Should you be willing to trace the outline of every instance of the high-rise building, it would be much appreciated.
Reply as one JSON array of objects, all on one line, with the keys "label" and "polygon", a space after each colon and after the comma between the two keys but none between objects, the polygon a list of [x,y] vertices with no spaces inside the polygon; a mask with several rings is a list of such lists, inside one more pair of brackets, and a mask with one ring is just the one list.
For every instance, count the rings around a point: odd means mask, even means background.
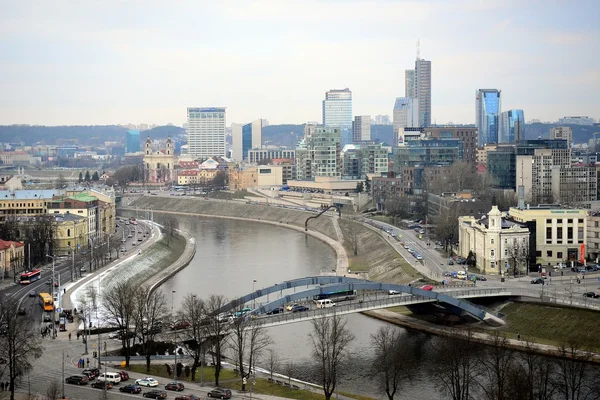
[{"label": "high-rise building", "polygon": [[187,132],[189,151],[189,155],[202,159],[207,159],[215,156],[222,157],[226,157],[226,115],[224,107],[191,107],[187,109],[188,125]]},{"label": "high-rise building", "polygon": [[136,153],[140,151],[140,131],[138,130],[128,130],[126,136],[126,153]]},{"label": "high-rise building", "polygon": [[557,140],[555,139],[567,140],[568,148],[572,147],[572,130],[570,127],[561,126],[557,127],[551,128],[550,133],[550,139],[552,139]]},{"label": "high-rise building", "polygon": [[347,88],[340,90],[331,90],[325,93],[325,98],[322,103],[322,107],[323,125],[326,127],[336,127],[340,128],[342,144],[343,145],[350,143],[352,139],[352,92]]},{"label": "high-rise building", "polygon": [[352,124],[352,133],[353,131],[352,140],[354,143],[367,141],[371,140],[371,121],[370,116],[366,115],[361,116],[356,116]]},{"label": "high-rise building", "polygon": [[237,124],[232,124],[232,158],[237,161],[248,160],[248,151],[254,149],[260,149],[262,144],[262,128],[267,120],[259,119],[245,125]]},{"label": "high-rise building", "polygon": [[501,113],[500,124],[500,130],[498,139],[498,143],[514,143],[518,141],[524,140],[524,129],[525,123],[523,110],[510,110]]},{"label": "high-rise building", "polygon": [[340,178],[342,169],[341,160],[341,134],[340,129],[336,127],[332,128],[317,126],[296,146],[296,158],[297,180],[311,180],[318,176],[335,177]]},{"label": "high-rise building", "polygon": [[374,123],[380,125],[390,125],[393,123],[391,123],[389,115],[376,115],[375,118]]},{"label": "high-rise building", "polygon": [[476,123],[479,134],[478,145],[482,146],[486,144],[498,143],[499,128],[499,124],[501,109],[501,99],[500,97],[501,91],[494,89],[478,89],[476,93]]},{"label": "high-rise building", "polygon": [[459,139],[463,142],[463,160],[472,163],[476,163],[477,153],[477,137],[478,133],[476,127],[472,125],[433,125],[423,129],[424,136],[439,139],[446,139],[450,138]]},{"label": "high-rise building", "polygon": [[398,145],[398,128],[419,127],[419,104],[418,99],[407,97],[398,97],[395,102],[393,113],[393,134],[394,146]]},{"label": "high-rise building", "polygon": [[416,97],[415,86],[415,72],[414,68],[409,70],[405,70],[405,97],[409,97],[414,98]]},{"label": "high-rise building", "polygon": [[389,162],[388,153],[388,148],[380,144],[352,144],[344,147],[341,155],[343,168],[342,169],[342,174],[344,178],[353,179],[364,179],[369,174],[374,174],[380,176],[387,176]]},{"label": "high-rise building", "polygon": [[419,126],[424,127],[431,125],[431,92],[432,88],[431,79],[431,61],[429,61],[418,58],[415,62],[415,89],[416,97],[418,100]]}]

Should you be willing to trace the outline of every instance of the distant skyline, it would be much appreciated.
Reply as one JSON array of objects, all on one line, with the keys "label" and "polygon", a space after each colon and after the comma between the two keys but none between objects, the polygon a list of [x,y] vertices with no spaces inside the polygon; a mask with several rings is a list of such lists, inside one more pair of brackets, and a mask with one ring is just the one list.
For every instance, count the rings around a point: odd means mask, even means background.
[{"label": "distant skyline", "polygon": [[349,88],[353,93],[353,115],[392,115],[395,98],[405,96],[405,70],[414,68],[417,38],[421,44],[421,58],[432,62],[432,123],[475,123],[475,90],[485,87],[502,90],[502,109],[523,109],[527,120],[555,121],[564,116],[579,115],[600,119],[600,29],[597,25],[600,3],[594,0],[529,2],[497,0],[489,3],[480,0],[370,1],[335,0],[179,1],[109,1],[100,2],[4,2],[0,16],[0,124],[46,125],[167,124],[183,125],[188,107],[227,107],[227,126],[265,118],[272,124],[300,124],[321,119],[322,101],[327,90]]}]

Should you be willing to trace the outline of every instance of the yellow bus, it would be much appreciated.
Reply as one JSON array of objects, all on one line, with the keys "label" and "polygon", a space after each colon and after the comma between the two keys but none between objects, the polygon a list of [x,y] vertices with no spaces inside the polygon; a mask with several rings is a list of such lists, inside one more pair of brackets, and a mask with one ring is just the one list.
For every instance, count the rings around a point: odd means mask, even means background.
[{"label": "yellow bus", "polygon": [[54,310],[54,300],[52,296],[48,293],[40,293],[39,296],[40,303],[44,311],[49,312],[55,311]]}]

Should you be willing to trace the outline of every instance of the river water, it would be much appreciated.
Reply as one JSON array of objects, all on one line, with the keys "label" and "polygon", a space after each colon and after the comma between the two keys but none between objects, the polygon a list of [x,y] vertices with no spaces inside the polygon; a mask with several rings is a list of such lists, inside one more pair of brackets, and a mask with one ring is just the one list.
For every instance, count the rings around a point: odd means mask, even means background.
[{"label": "river water", "polygon": [[[319,275],[322,271],[331,271],[336,265],[335,252],[326,244],[301,232],[264,224],[233,220],[191,217],[179,220],[179,227],[196,238],[197,250],[195,257],[189,265],[161,286],[169,304],[172,298],[175,309],[187,292],[205,298],[212,294],[222,294],[230,299],[242,295],[250,293],[252,289],[271,285],[296,278]],[[340,385],[341,390],[367,395],[376,398],[384,398],[383,393],[379,392],[369,376],[369,364],[371,360],[370,335],[387,323],[359,314],[352,314],[347,317],[347,324],[355,337],[352,347],[349,363],[351,367]],[[292,361],[295,371],[292,377],[313,381],[315,377],[312,371],[311,348],[308,336],[312,329],[310,322],[304,322],[268,328],[268,333],[273,340],[273,347],[281,360],[279,372],[284,373],[287,365]],[[433,387],[415,385],[398,398],[423,398],[423,389],[428,393],[426,398],[439,398]],[[154,219],[160,224],[161,218],[157,212]]]}]

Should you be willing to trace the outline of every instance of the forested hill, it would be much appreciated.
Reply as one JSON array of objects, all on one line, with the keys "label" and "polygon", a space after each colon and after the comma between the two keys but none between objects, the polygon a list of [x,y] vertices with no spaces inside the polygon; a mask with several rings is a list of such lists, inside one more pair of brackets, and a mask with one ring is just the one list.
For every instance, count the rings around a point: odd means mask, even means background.
[{"label": "forested hill", "polygon": [[[8,126],[0,126],[0,142],[11,143],[22,143],[26,145],[42,144],[55,145],[101,145],[107,141],[118,141],[124,143],[125,141],[127,129],[116,125],[98,126],[40,126],[18,125],[12,125]],[[183,128],[175,126],[161,126],[139,133],[143,137],[149,134],[152,139],[156,139],[165,138],[170,135],[172,137],[184,132]]]}]

